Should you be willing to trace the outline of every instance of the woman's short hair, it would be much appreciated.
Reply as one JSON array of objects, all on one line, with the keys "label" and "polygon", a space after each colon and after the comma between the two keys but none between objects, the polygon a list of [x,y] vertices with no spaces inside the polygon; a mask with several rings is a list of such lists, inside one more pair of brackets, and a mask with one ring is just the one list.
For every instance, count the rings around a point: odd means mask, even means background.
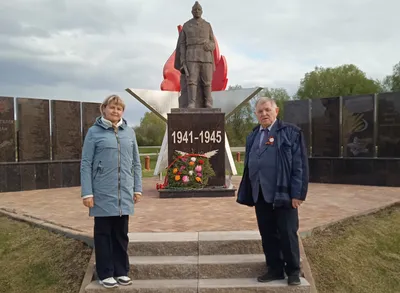
[{"label": "woman's short hair", "polygon": [[120,106],[125,110],[125,104],[121,97],[115,94],[112,94],[105,98],[101,105],[100,106],[100,113],[103,114],[103,109],[108,105],[114,103]]}]

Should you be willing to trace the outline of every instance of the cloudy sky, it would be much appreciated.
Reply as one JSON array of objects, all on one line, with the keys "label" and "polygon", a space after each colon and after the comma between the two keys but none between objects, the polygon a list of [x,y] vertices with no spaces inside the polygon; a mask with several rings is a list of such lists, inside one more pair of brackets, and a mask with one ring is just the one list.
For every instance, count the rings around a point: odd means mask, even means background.
[{"label": "cloudy sky", "polygon": [[[79,100],[100,102],[109,93],[119,93],[128,102],[126,117],[130,124],[137,124],[147,109],[123,90],[128,87],[133,88],[159,90],[162,79],[162,67],[174,50],[177,38],[177,26],[191,18],[191,8],[194,1],[178,0],[0,0],[0,95]],[[253,0],[243,1],[221,0],[202,0],[203,17],[211,23],[222,53],[227,58],[229,85],[239,84],[245,87],[283,87],[293,94],[305,72],[313,70],[314,66],[336,66],[346,63],[355,63],[372,78],[381,78],[391,73],[393,65],[400,61],[400,46],[398,14],[400,10],[400,1],[394,0]]]}]

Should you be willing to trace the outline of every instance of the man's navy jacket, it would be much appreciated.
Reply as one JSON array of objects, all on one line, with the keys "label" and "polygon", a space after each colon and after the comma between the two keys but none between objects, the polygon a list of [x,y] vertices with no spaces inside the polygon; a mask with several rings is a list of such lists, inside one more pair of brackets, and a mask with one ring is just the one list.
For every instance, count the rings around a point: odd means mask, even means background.
[{"label": "man's navy jacket", "polygon": [[[273,142],[277,144],[277,166],[276,171],[277,178],[274,201],[274,207],[286,207],[288,208],[292,206],[291,202],[293,198],[305,201],[308,189],[309,172],[308,165],[308,157],[305,145],[303,133],[300,128],[292,124],[276,119],[277,126],[276,135]],[[248,161],[249,153],[256,136],[261,126],[257,125],[249,135],[246,140],[246,153],[244,165],[244,173],[238,190],[237,201],[240,204],[251,206],[255,205],[251,192],[252,192],[250,178],[249,179]]]}]

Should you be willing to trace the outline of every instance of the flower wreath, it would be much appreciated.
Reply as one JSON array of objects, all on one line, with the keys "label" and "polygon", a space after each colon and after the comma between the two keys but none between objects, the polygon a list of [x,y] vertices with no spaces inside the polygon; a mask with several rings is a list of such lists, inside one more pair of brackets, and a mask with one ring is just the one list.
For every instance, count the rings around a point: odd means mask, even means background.
[{"label": "flower wreath", "polygon": [[167,167],[167,173],[164,180],[164,184],[157,184],[156,186],[157,190],[167,188],[191,189],[202,188],[206,186],[210,177],[215,176],[215,173],[209,161],[209,158],[203,154],[184,154],[182,155],[177,152],[175,152],[172,163]]}]

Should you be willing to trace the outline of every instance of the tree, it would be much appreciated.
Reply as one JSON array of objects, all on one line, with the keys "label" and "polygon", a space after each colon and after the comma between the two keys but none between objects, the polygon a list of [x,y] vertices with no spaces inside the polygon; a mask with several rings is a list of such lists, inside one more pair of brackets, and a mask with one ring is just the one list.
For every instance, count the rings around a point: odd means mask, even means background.
[{"label": "tree", "polygon": [[300,85],[295,97],[299,99],[317,98],[355,95],[362,94],[367,94],[378,93],[382,91],[382,88],[379,81],[367,78],[365,73],[356,66],[352,64],[348,64],[332,68],[315,67],[314,71],[306,73],[303,79],[301,80]]},{"label": "tree", "polygon": [[273,88],[267,89],[269,88],[264,88],[261,93],[261,96],[265,96],[274,99],[276,103],[279,108],[279,118],[282,118],[284,114],[284,102],[290,100],[290,97],[285,88]]},{"label": "tree", "polygon": [[[234,112],[227,120],[225,126],[227,135],[229,139],[230,146],[244,146],[245,144],[246,136],[250,133],[256,122],[255,122],[252,109],[250,102],[247,102],[239,109]],[[239,84],[234,86],[229,86],[228,91],[242,88]]]},{"label": "tree", "polygon": [[383,83],[383,87],[385,91],[391,91],[395,92],[396,91],[400,91],[400,62],[393,66],[393,70],[392,75],[389,75],[384,78]]},{"label": "tree", "polygon": [[161,145],[166,129],[166,125],[164,121],[160,119],[157,115],[151,112],[146,112],[143,118],[142,118],[139,126],[134,128],[136,134],[137,140],[139,146],[157,146]]}]

